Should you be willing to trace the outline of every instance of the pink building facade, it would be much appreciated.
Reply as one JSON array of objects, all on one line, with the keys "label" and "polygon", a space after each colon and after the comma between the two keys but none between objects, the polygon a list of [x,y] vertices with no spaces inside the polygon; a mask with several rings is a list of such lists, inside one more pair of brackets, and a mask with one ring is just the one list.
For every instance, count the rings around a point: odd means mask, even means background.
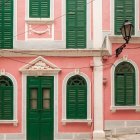
[{"label": "pink building facade", "polygon": [[[68,139],[105,140],[105,132],[109,132],[116,134],[120,131],[126,133],[131,132],[136,133],[140,131],[139,126],[140,97],[139,94],[139,69],[140,65],[139,58],[139,26],[140,14],[139,7],[140,5],[139,0],[130,0],[128,11],[125,11],[126,17],[120,21],[126,21],[127,13],[130,9],[132,14],[129,18],[134,25],[134,34],[129,43],[123,51],[117,58],[115,55],[115,50],[124,43],[121,35],[116,34],[115,30],[118,26],[116,25],[114,20],[117,15],[115,9],[117,4],[123,6],[119,9],[122,13],[123,8],[127,6],[127,2],[118,4],[116,0],[100,0],[96,1],[84,0],[29,0],[10,0],[6,2],[2,0],[0,14],[2,15],[0,19],[0,140],[64,140]],[[118,89],[115,77],[120,74],[122,79],[118,83],[122,80],[123,96],[120,95],[122,89]],[[123,71],[119,73],[116,69],[119,69],[119,64],[123,64],[132,68],[130,72]],[[123,85],[127,80],[123,78],[128,78],[128,84],[131,88],[128,97],[130,100],[130,104],[123,101],[129,102],[127,98],[127,84]],[[125,77],[125,72],[131,76]]]}]

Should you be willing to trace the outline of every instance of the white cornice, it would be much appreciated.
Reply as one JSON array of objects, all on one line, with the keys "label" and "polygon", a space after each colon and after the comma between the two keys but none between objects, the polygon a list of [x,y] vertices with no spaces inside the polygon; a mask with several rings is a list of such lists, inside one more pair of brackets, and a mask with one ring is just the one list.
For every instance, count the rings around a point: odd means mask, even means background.
[{"label": "white cornice", "polygon": [[88,56],[86,57],[91,56],[97,56],[95,57],[106,55],[110,55],[108,50],[106,49],[69,49],[65,50],[67,49],[55,50],[23,50],[7,49],[3,49],[1,50],[0,51],[0,57],[27,57],[42,56],[52,56],[67,57],[73,57]]},{"label": "white cornice", "polygon": [[[120,35],[117,36],[117,35],[113,36],[110,36],[108,37],[111,43],[124,43],[125,42],[122,36]],[[138,36],[132,36],[129,42],[129,43],[133,43],[138,44],[140,43],[140,37]]]}]

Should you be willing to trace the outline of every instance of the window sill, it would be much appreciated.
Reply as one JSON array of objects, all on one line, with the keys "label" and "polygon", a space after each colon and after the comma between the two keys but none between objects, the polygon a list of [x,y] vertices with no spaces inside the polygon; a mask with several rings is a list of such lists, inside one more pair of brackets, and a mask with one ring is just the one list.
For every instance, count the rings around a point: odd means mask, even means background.
[{"label": "window sill", "polygon": [[32,24],[50,24],[54,23],[54,19],[48,18],[50,19],[44,18],[29,18],[25,20],[27,22],[25,23]]},{"label": "window sill", "polygon": [[0,124],[14,124],[12,125],[17,126],[18,122],[18,120],[0,120]]},{"label": "window sill", "polygon": [[65,123],[88,123],[88,125],[91,125],[92,121],[91,119],[62,119],[62,124],[65,125],[67,124]]},{"label": "window sill", "polygon": [[116,112],[118,110],[135,110],[136,112],[140,112],[140,106],[111,106],[110,108],[111,112]]},{"label": "window sill", "polygon": [[[122,36],[120,35],[112,35],[108,36],[108,37],[111,43],[124,43],[125,42]],[[138,36],[132,36],[130,40],[130,43],[140,43],[140,37]]]}]

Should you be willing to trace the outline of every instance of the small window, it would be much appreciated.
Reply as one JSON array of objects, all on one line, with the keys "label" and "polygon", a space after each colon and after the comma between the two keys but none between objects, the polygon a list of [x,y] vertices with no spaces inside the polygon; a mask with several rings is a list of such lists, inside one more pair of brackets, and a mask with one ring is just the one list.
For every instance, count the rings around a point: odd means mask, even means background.
[{"label": "small window", "polygon": [[[125,20],[129,20],[133,25],[134,27],[135,25],[135,0],[115,0],[115,15],[114,22],[115,26],[114,24],[115,28],[113,29],[115,29],[115,33],[116,35],[120,35],[121,34],[120,29],[123,24]],[[133,33],[134,35],[134,30]]]},{"label": "small window", "polygon": [[13,120],[13,84],[10,78],[9,78],[5,76],[0,76],[0,120]]},{"label": "small window", "polygon": [[67,119],[86,119],[87,117],[87,84],[84,78],[78,75],[72,77],[68,80],[67,85],[67,100],[66,98],[67,102]]},{"label": "small window", "polygon": [[50,0],[30,0],[29,13],[29,17],[32,18],[50,18]]},{"label": "small window", "polygon": [[133,66],[133,65],[128,62],[123,62],[121,63],[116,67],[115,72],[115,80],[114,78],[115,86],[115,106],[134,106],[135,104],[135,84],[136,86],[135,81],[136,81],[135,78],[135,70]]}]

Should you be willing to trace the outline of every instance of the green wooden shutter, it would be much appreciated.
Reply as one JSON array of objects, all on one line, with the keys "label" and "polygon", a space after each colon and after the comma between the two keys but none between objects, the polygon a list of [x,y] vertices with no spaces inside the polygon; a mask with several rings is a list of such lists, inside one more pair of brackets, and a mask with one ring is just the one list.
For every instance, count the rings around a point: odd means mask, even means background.
[{"label": "green wooden shutter", "polygon": [[29,13],[31,18],[49,18],[50,16],[50,0],[30,0],[30,11],[29,9],[30,13]]},{"label": "green wooden shutter", "polygon": [[135,1],[133,0],[115,0],[115,20],[114,18],[115,22],[114,20],[115,28],[115,33],[116,35],[120,35],[121,34],[120,29],[123,24],[125,20],[129,20],[133,25],[134,27],[135,25]]},{"label": "green wooden shutter", "polygon": [[5,88],[0,88],[0,119],[3,120],[12,120],[13,118],[13,87],[5,87],[7,88],[3,87]]},{"label": "green wooden shutter", "polygon": [[66,47],[69,48],[86,48],[86,0],[67,0],[66,9],[66,14],[67,12],[66,17]]},{"label": "green wooden shutter", "polygon": [[115,86],[115,105],[118,106],[128,106],[135,105],[135,99],[136,101],[135,92],[135,85],[136,87],[135,82],[136,82],[135,79],[135,69],[132,64],[131,64],[128,62],[123,62],[121,63],[116,67],[115,72],[115,80],[114,78]]},{"label": "green wooden shutter", "polygon": [[124,74],[117,74],[115,78],[115,103],[116,107],[118,105],[122,106],[120,105],[125,105],[125,79]]},{"label": "green wooden shutter", "polygon": [[67,118],[70,119],[86,119],[87,117],[87,96],[86,87],[75,87],[69,86],[67,89]]},{"label": "green wooden shutter", "polygon": [[126,78],[125,76],[126,80],[125,78],[126,82],[126,90],[125,88],[126,92],[126,105],[135,105],[135,77],[134,79],[135,75],[133,74],[126,74]]},{"label": "green wooden shutter", "polygon": [[87,117],[87,91],[86,87],[79,87],[77,90],[77,118],[84,119],[88,118]]},{"label": "green wooden shutter", "polygon": [[13,48],[13,0],[9,0],[5,2],[5,0],[1,0],[0,5],[3,5],[0,8],[0,48],[3,49],[8,49]]},{"label": "green wooden shutter", "polygon": [[68,89],[67,87],[67,117],[68,119],[77,118],[77,114],[76,116],[77,112],[77,107],[76,109],[77,102],[76,95],[77,93],[75,88],[73,88],[69,87]]}]

